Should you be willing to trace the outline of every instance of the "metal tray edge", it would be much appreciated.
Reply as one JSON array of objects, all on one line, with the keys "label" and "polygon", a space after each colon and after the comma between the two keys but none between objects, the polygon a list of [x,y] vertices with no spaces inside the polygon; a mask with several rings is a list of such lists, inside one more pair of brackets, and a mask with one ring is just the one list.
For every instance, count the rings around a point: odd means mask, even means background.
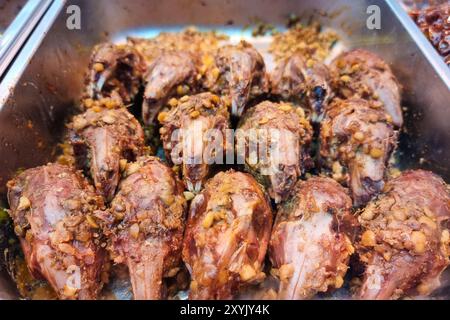
[{"label": "metal tray edge", "polygon": [[34,54],[37,50],[51,27],[65,4],[66,0],[58,0],[53,2],[45,13],[33,32],[31,34],[29,38],[25,43],[23,47],[19,52],[16,58],[12,63],[9,70],[4,76],[0,84],[0,110],[8,99],[12,91],[22,76]]},{"label": "metal tray edge", "polygon": [[398,1],[399,0],[385,0],[393,12],[397,17],[411,37],[416,43],[419,48],[432,66],[436,73],[442,80],[446,85],[450,92],[450,69],[436,50],[421,31],[408,14]]}]

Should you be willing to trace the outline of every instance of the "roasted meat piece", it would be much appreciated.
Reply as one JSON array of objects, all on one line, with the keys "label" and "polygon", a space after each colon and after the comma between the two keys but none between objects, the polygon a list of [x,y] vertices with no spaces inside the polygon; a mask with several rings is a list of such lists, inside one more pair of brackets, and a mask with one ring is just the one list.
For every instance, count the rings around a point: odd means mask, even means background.
[{"label": "roasted meat piece", "polygon": [[142,78],[146,68],[145,63],[142,57],[132,46],[124,45],[117,45],[110,43],[106,43],[95,46],[91,59],[87,84],[86,98],[97,99],[119,96],[125,105],[130,104],[138,92],[142,83]]},{"label": "roasted meat piece", "polygon": [[287,300],[308,299],[320,292],[326,292],[332,288],[340,288],[343,284],[343,280],[348,268],[349,260],[354,251],[351,240],[354,236],[357,221],[351,213],[352,203],[351,199],[344,188],[335,181],[329,178],[314,177],[306,181],[300,181],[296,186],[292,198],[280,207],[272,233],[270,245],[270,257],[274,268],[272,273],[276,274],[280,280],[278,299]]},{"label": "roasted meat piece", "polygon": [[338,100],[330,106],[322,123],[320,137],[320,154],[322,161],[322,165],[332,171],[333,178],[351,188],[355,206],[364,205],[375,195],[383,189],[387,166],[397,142],[397,133],[394,129],[390,118],[383,110],[362,99],[351,99],[349,100]]},{"label": "roasted meat piece", "polygon": [[332,96],[332,90],[330,84],[330,74],[328,68],[322,63],[311,59],[305,60],[301,55],[297,53],[286,59],[282,60],[277,66],[271,77],[272,94],[279,96],[286,101],[292,101],[302,105],[306,105],[313,115],[313,120],[320,122],[320,117],[328,104]]},{"label": "roasted meat piece", "polygon": [[425,8],[412,10],[409,14],[432,44],[444,58],[447,65],[450,66],[450,1],[441,1],[441,4],[438,2]]},{"label": "roasted meat piece", "polygon": [[103,99],[100,101],[95,101],[85,113],[75,116],[72,121],[68,126],[70,131],[69,136],[69,142],[73,145],[74,153],[78,167],[89,171],[95,184],[96,189],[104,196],[107,201],[112,200],[120,178],[120,163],[126,160],[133,161],[144,153],[144,133],[139,123],[128,110],[111,99]]},{"label": "roasted meat piece", "polygon": [[263,58],[252,45],[242,40],[238,45],[227,45],[220,48],[215,56],[215,62],[210,66],[211,70],[206,71],[206,78],[204,81],[204,85],[208,90],[221,95],[228,96],[231,100],[232,114],[236,116],[240,116],[248,105],[249,101],[263,94],[268,92],[269,83]]},{"label": "roasted meat piece", "polygon": [[250,175],[233,171],[219,173],[207,183],[205,189],[192,200],[183,247],[183,259],[191,273],[192,279],[190,295],[190,299],[232,299],[243,286],[261,281],[265,276],[262,269],[270,236],[272,224],[272,211],[268,200],[260,186]]},{"label": "roasted meat piece", "polygon": [[237,154],[245,154],[245,161],[246,169],[251,173],[262,183],[266,186],[271,197],[278,203],[285,199],[301,175],[313,165],[309,153],[309,148],[312,140],[313,130],[302,108],[285,103],[274,103],[265,101],[247,111],[242,118],[236,137]]},{"label": "roasted meat piece", "polygon": [[401,102],[401,88],[388,64],[375,54],[361,49],[357,49],[342,54],[336,58],[330,67],[332,78],[332,82],[335,90],[341,98],[346,98],[355,97],[374,101],[384,108],[388,115],[392,118],[392,122],[398,127],[402,127],[403,121]]},{"label": "roasted meat piece", "polygon": [[194,58],[191,54],[181,51],[172,51],[163,53],[152,62],[148,68],[148,71],[145,77],[145,89],[143,107],[143,119],[146,124],[151,124],[157,115],[168,102],[170,98],[180,97],[195,91],[197,70]]},{"label": "roasted meat piece", "polygon": [[125,173],[125,178],[121,181],[118,192],[111,204],[109,211],[101,213],[98,217],[105,229],[104,233],[111,239],[112,255],[116,263],[123,263],[128,265],[135,300],[158,300],[166,297],[164,278],[174,277],[180,269],[182,244],[187,208],[187,203],[183,194],[184,186],[176,176],[173,170],[155,157],[141,157],[136,162],[128,164]]},{"label": "roasted meat piece", "polygon": [[99,292],[102,287],[102,272],[107,261],[105,251],[101,248],[98,228],[92,216],[95,210],[103,209],[104,204],[102,198],[96,195],[94,189],[80,173],[75,171],[69,167],[56,164],[50,164],[39,168],[27,170],[8,183],[8,199],[10,207],[10,215],[14,221],[16,233],[20,240],[28,267],[35,277],[47,280],[57,294],[60,299],[80,299],[87,300],[96,299]]},{"label": "roasted meat piece", "polygon": [[227,146],[226,131],[229,126],[229,119],[230,115],[226,106],[222,99],[215,95],[210,93],[204,93],[192,96],[185,96],[177,102],[177,105],[167,112],[160,113],[158,117],[162,125],[160,131],[164,149],[167,157],[171,163],[182,167],[183,178],[189,190],[195,192],[200,191],[203,183],[207,177],[210,169],[210,165],[216,163],[223,163],[225,151],[230,147]]},{"label": "roasted meat piece", "polygon": [[359,218],[363,231],[357,250],[361,260],[366,266],[363,282],[358,297],[362,299],[393,299],[400,298],[406,295],[419,295],[426,296],[439,286],[440,275],[449,264],[449,245],[450,197],[449,188],[441,178],[429,172],[419,170],[404,172],[398,177],[390,181],[386,185],[384,193],[366,207],[361,213]]}]

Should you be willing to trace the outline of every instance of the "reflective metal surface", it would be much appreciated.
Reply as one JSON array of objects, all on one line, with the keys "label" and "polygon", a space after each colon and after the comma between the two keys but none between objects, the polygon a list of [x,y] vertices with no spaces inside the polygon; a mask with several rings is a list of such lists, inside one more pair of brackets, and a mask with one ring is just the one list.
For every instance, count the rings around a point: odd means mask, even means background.
[{"label": "reflective metal surface", "polygon": [[[12,18],[14,19],[7,27],[0,37],[0,78],[7,68],[21,48],[30,34],[46,11],[53,0],[29,0],[24,4],[25,1],[17,0],[15,1],[7,0],[5,1],[1,1],[0,6],[1,14],[6,23]],[[16,14],[18,15],[14,18],[10,15],[14,15]],[[17,14],[18,8],[21,11]]]},{"label": "reflective metal surface", "polygon": [[18,0],[14,1],[8,0],[0,0],[0,10],[2,14],[0,18],[0,37],[1,39],[2,35],[7,28],[15,18],[23,7],[27,1],[25,0]]},{"label": "reflective metal surface", "polygon": [[[5,183],[17,169],[33,167],[54,159],[54,151],[64,129],[64,121],[78,100],[83,88],[83,77],[93,45],[106,40],[120,41],[127,35],[152,35],[163,29],[195,25],[227,32],[238,32],[256,17],[276,25],[284,25],[289,14],[294,13],[306,18],[314,16],[325,26],[335,29],[342,37],[342,45],[348,48],[363,47],[378,54],[390,63],[404,90],[404,104],[406,112],[406,130],[402,136],[399,155],[403,168],[419,167],[433,170],[450,182],[450,112],[449,108],[450,90],[447,81],[448,74],[442,70],[429,51],[430,45],[421,41],[424,37],[394,1],[374,1],[316,0],[312,1],[272,0],[172,0],[160,1],[138,0],[87,0],[69,1],[55,0],[0,85],[0,184],[0,193],[5,192]],[[367,7],[374,4],[380,6],[382,26],[380,30],[370,30],[366,27]],[[66,26],[67,17],[66,7],[73,4],[81,8],[81,30],[68,30]],[[2,296],[2,285],[0,276],[0,299]]]}]

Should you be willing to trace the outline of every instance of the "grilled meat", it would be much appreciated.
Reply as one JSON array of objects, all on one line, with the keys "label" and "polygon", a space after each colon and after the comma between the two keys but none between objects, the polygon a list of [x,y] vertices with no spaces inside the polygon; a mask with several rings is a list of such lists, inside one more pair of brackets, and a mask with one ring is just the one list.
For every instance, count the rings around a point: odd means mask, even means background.
[{"label": "grilled meat", "polygon": [[60,299],[70,299],[91,300],[96,298],[103,285],[102,278],[102,272],[107,261],[105,252],[100,246],[98,227],[92,217],[95,211],[104,208],[102,197],[96,195],[93,188],[81,174],[69,167],[56,164],[50,164],[42,167],[27,170],[8,183],[8,199],[10,206],[9,214],[14,221],[15,231],[20,240],[28,267],[33,275],[37,278],[42,278],[48,281],[55,291]]},{"label": "grilled meat", "polygon": [[272,224],[272,212],[269,202],[258,183],[249,175],[233,171],[219,173],[207,183],[205,189],[192,200],[183,247],[183,259],[191,273],[192,279],[190,295],[190,299],[231,299],[238,293],[241,287],[263,280],[264,276],[262,269],[270,236]]},{"label": "grilled meat", "polygon": [[185,224],[187,205],[186,200],[183,194],[184,186],[176,176],[172,169],[155,157],[141,157],[136,162],[128,164],[117,194],[112,203],[108,212],[101,213],[98,217],[104,227],[105,233],[111,240],[112,255],[116,263],[128,265],[135,300],[156,300],[166,298],[165,278],[175,277],[180,269],[182,241]]},{"label": "grilled meat", "polygon": [[351,215],[352,202],[346,190],[336,182],[329,178],[314,177],[306,181],[300,181],[296,186],[292,198],[280,207],[272,233],[270,245],[270,256],[275,273],[280,280],[278,299],[289,300],[308,299],[320,292],[326,292],[332,288],[340,288],[344,282],[344,277],[347,271],[350,257],[354,251],[351,241],[355,234],[356,219]]},{"label": "grilled meat", "polygon": [[404,172],[398,177],[390,181],[386,185],[384,193],[366,207],[361,213],[359,218],[363,231],[357,250],[361,260],[366,266],[363,283],[357,296],[362,299],[393,299],[400,298],[406,295],[419,295],[426,296],[439,286],[440,275],[449,264],[449,245],[450,197],[449,188],[441,178],[429,172],[419,170]]},{"label": "grilled meat", "polygon": [[121,160],[133,161],[144,152],[144,133],[138,121],[123,106],[116,104],[114,100],[110,99],[103,99],[100,101],[95,101],[85,113],[75,116],[72,121],[68,126],[70,131],[69,136],[69,141],[73,146],[77,164],[79,168],[90,172],[96,188],[105,198],[108,201],[112,200],[120,178],[120,164]]},{"label": "grilled meat", "polygon": [[250,101],[263,94],[268,92],[269,83],[264,61],[262,57],[252,45],[242,40],[238,45],[227,45],[218,49],[214,63],[212,63],[210,71],[206,71],[206,77],[204,81],[204,85],[207,90],[224,96],[228,96],[231,100],[232,114],[240,117]]},{"label": "grilled meat", "polygon": [[[309,154],[309,148],[312,140],[313,130],[302,108],[283,103],[279,104],[265,101],[247,111],[241,121],[237,135],[237,151],[239,155],[245,153],[245,163],[247,170],[266,186],[271,197],[278,203],[285,200],[301,175],[312,166]],[[255,153],[259,156],[255,160]]]},{"label": "grilled meat", "polygon": [[401,104],[401,88],[391,69],[388,64],[375,54],[361,49],[357,49],[344,53],[337,57],[330,67],[333,80],[333,85],[335,90],[341,98],[348,98],[355,97],[374,101],[384,108],[386,112],[391,118],[395,126],[401,127],[403,123],[403,118]]},{"label": "grilled meat", "polygon": [[[223,161],[224,152],[229,148],[226,144],[226,131],[229,126],[229,112],[224,102],[217,96],[210,93],[203,93],[194,96],[184,97],[177,102],[177,105],[167,112],[160,113],[158,117],[162,124],[162,127],[160,131],[164,149],[166,153],[166,157],[174,164],[182,167],[182,172],[184,180],[189,190],[195,192],[199,192],[209,173],[211,164],[217,162]],[[220,135],[216,140],[212,139],[215,137],[214,132]],[[211,133],[211,139],[207,139],[209,133]]]},{"label": "grilled meat", "polygon": [[126,45],[117,45],[109,43],[106,43],[95,46],[91,59],[87,84],[86,98],[90,98],[95,100],[103,98],[120,97],[125,105],[131,104],[139,91],[142,82],[142,78],[146,68],[143,58],[133,47]]},{"label": "grilled meat", "polygon": [[321,117],[332,96],[332,90],[330,84],[331,79],[328,68],[323,63],[309,59],[305,61],[301,54],[297,53],[286,59],[282,60],[277,66],[271,78],[272,94],[280,97],[286,101],[292,101],[307,106],[313,116],[313,120],[320,122]]},{"label": "grilled meat", "polygon": [[197,70],[193,56],[188,53],[180,51],[172,51],[163,53],[154,60],[148,68],[148,71],[145,77],[145,89],[143,107],[143,118],[145,123],[149,124],[153,123],[154,119],[164,106],[168,103],[170,98],[181,97],[195,91]]},{"label": "grilled meat", "polygon": [[320,137],[320,154],[324,167],[332,171],[333,178],[342,183],[349,186],[352,192],[354,203],[357,207],[363,205],[383,189],[387,166],[390,158],[395,148],[397,140],[397,134],[394,130],[391,120],[382,109],[375,107],[365,100],[355,98],[348,100],[338,100],[330,106],[322,123]]}]

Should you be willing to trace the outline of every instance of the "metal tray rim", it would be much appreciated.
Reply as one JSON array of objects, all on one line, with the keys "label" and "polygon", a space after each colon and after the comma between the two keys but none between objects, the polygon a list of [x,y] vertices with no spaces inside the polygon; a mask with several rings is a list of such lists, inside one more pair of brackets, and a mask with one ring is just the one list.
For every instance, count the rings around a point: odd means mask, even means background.
[{"label": "metal tray rim", "polygon": [[32,32],[34,28],[39,22],[40,18],[44,15],[46,11],[53,1],[54,0],[28,0],[26,4],[5,31],[2,38],[0,40],[0,77],[1,77],[15,57],[20,51],[21,47],[25,44],[27,39]]},{"label": "metal tray rim", "polygon": [[419,28],[414,22],[405,10],[401,5],[398,0],[385,0],[397,17],[402,24],[430,63],[440,78],[444,81],[447,87],[450,92],[450,69],[436,50],[428,40]]}]

